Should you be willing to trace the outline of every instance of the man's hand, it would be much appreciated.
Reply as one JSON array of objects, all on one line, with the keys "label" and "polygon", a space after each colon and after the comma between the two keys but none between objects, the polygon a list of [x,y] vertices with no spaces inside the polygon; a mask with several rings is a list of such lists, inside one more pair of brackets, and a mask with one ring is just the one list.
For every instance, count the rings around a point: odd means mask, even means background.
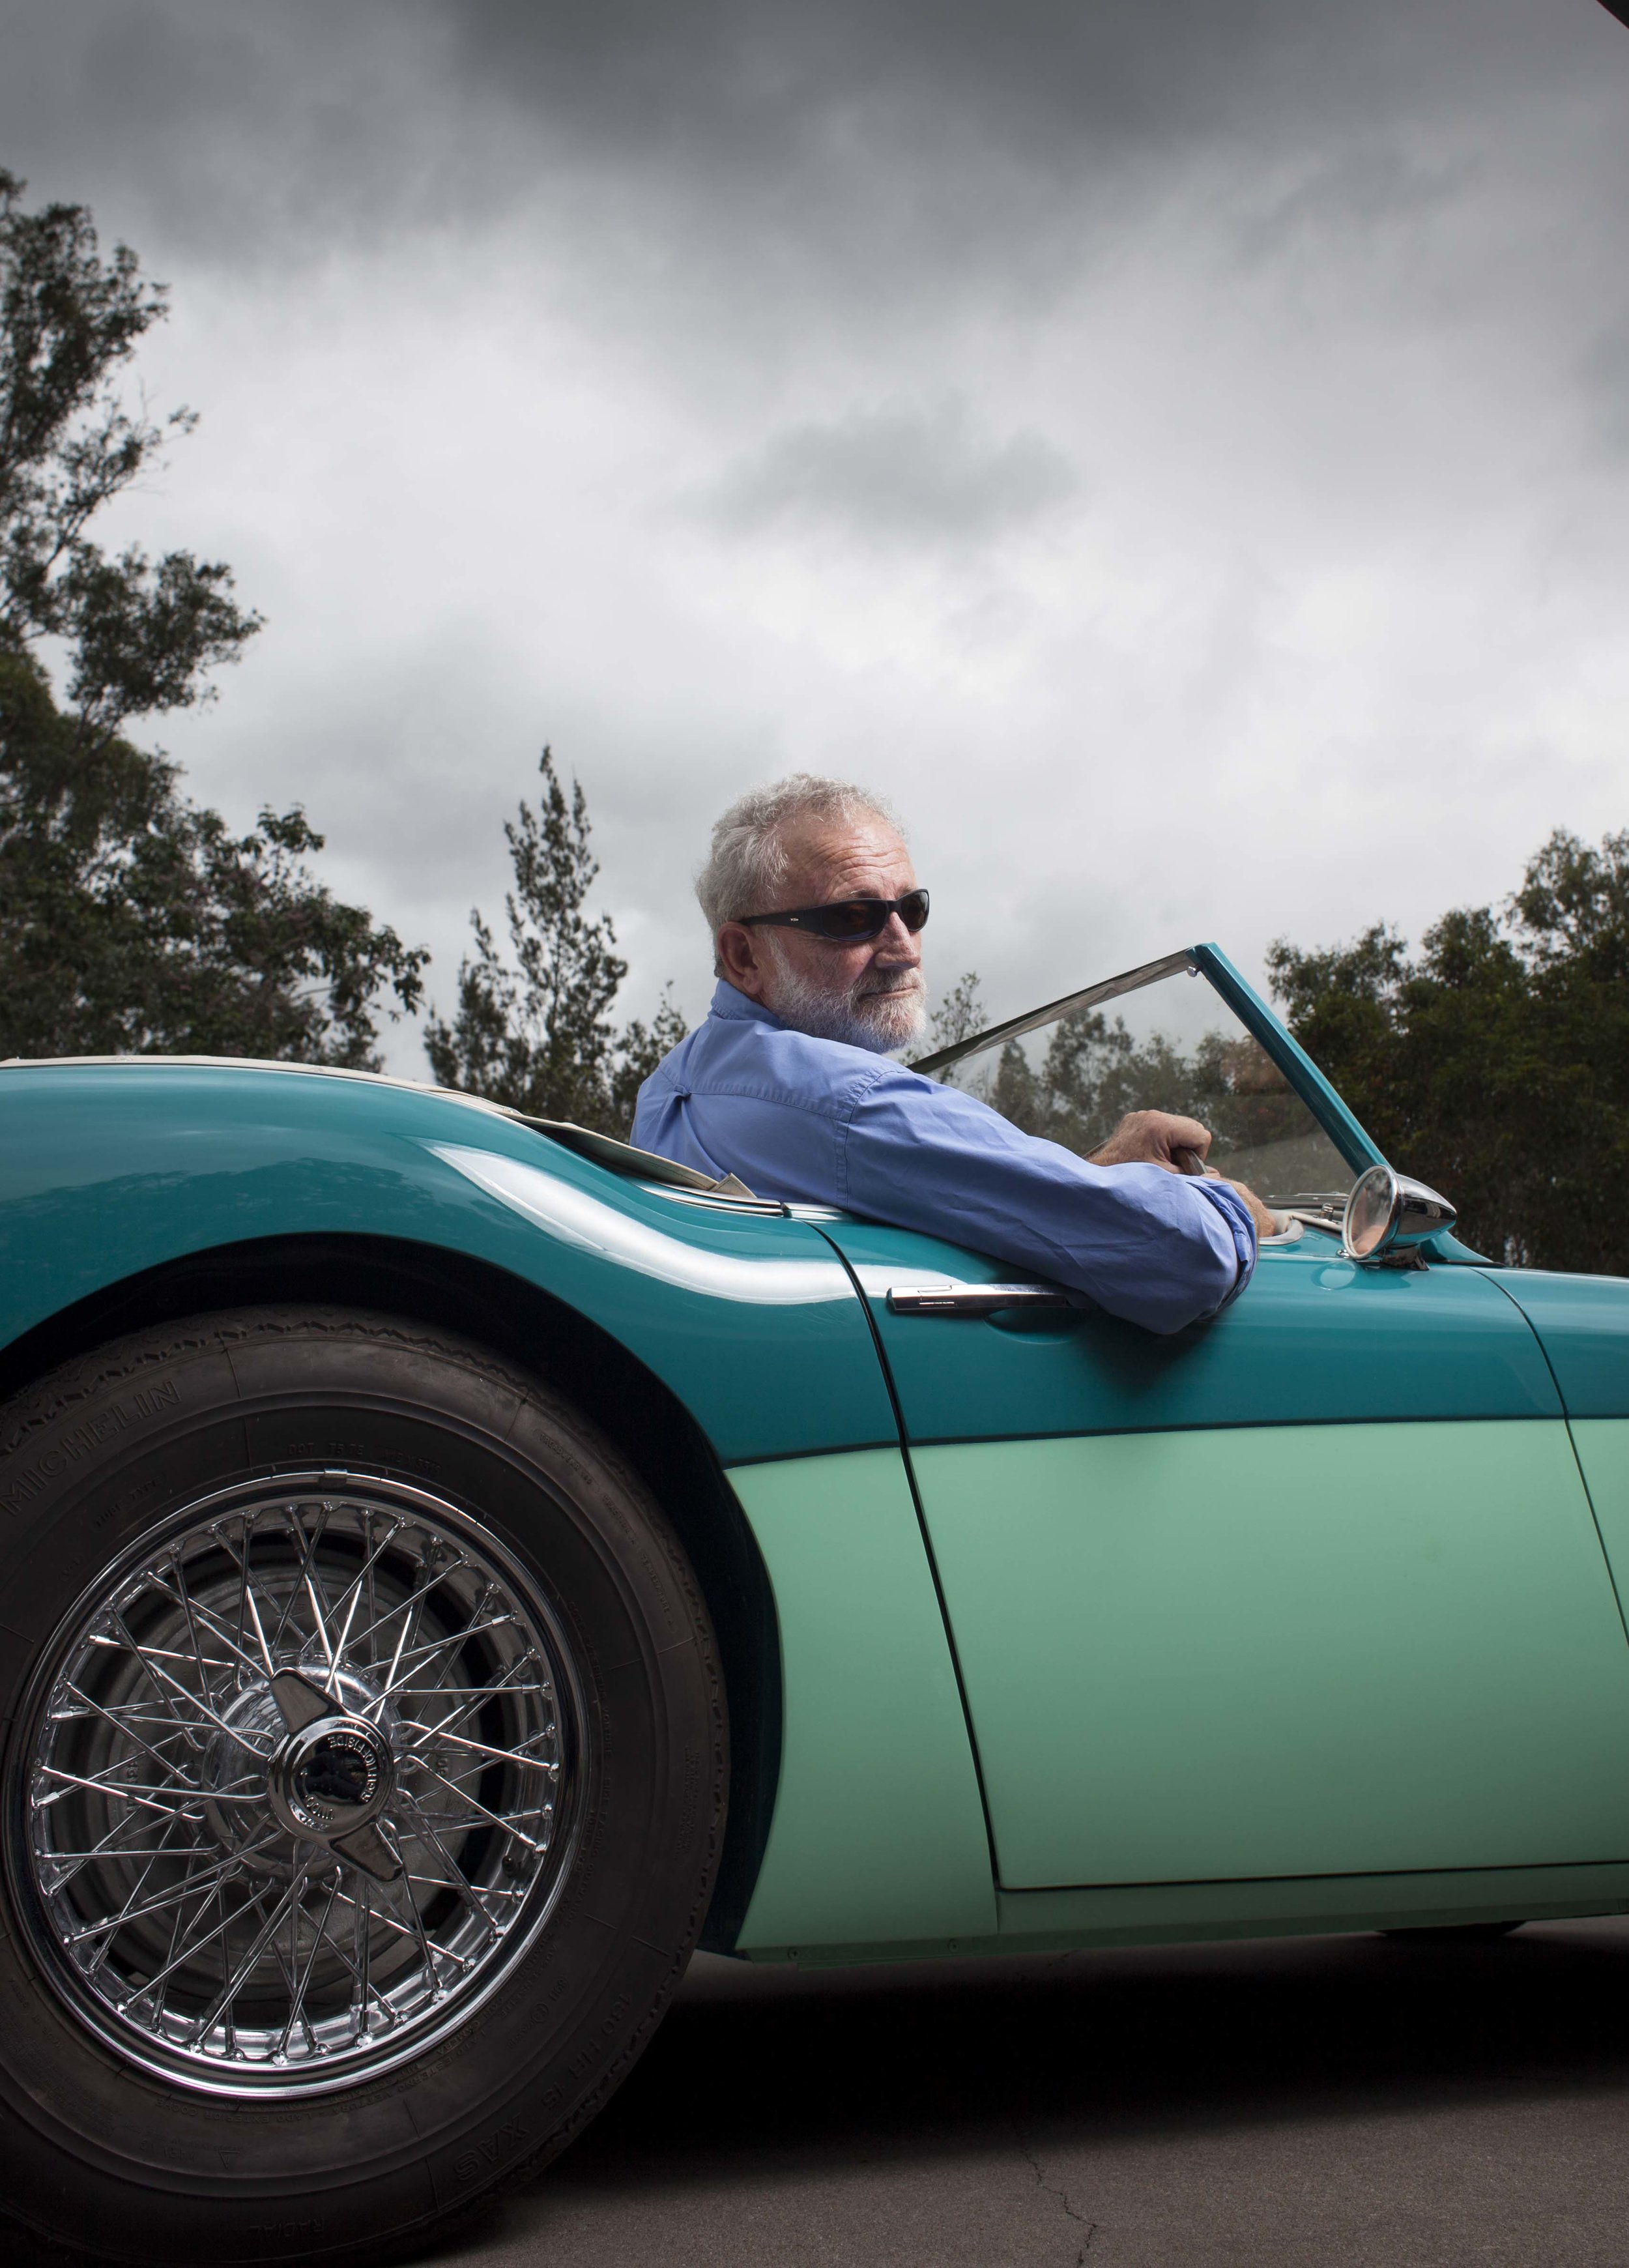
[{"label": "man's hand", "polygon": [[1148,1161],[1176,1174],[1185,1170],[1174,1155],[1179,1150],[1192,1152],[1202,1163],[1207,1154],[1212,1139],[1209,1130],[1193,1119],[1156,1110],[1134,1111],[1124,1117],[1107,1140],[1089,1154],[1089,1162],[1102,1166]]},{"label": "man's hand", "polygon": [[[1088,1161],[1101,1166],[1136,1162],[1150,1162],[1177,1174],[1191,1170],[1175,1153],[1185,1151],[1203,1163],[1213,1138],[1208,1129],[1189,1117],[1152,1110],[1128,1113],[1109,1138],[1090,1154]],[[1276,1217],[1246,1185],[1229,1180],[1229,1183],[1246,1204],[1259,1238],[1278,1234],[1280,1224]],[[1214,1167],[1204,1166],[1205,1178],[1224,1179]]]},{"label": "man's hand", "polygon": [[[1244,1184],[1230,1180],[1226,1182],[1245,1202],[1256,1227],[1258,1240],[1278,1234],[1282,1225],[1275,1214]],[[1226,1179],[1211,1169],[1207,1169],[1206,1178]]]}]

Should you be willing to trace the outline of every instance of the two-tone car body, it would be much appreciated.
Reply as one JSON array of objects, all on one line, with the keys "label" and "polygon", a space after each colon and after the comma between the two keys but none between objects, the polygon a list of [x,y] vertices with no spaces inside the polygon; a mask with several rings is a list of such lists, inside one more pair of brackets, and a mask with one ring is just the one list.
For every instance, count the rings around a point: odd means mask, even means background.
[{"label": "two-tone car body", "polygon": [[0,2161],[26,2222],[107,2257],[234,2260],[399,2249],[568,2140],[637,2054],[694,1943],[752,1959],[817,1962],[1297,1931],[1482,1926],[1629,1908],[1629,1286],[1493,1265],[1429,1222],[1353,1243],[1348,1193],[1378,1153],[1316,1068],[1218,952],[1199,946],[1001,1027],[939,1063],[1056,1138],[1086,1138],[1105,1099],[1215,1108],[1221,1160],[1280,1210],[1248,1289],[1210,1322],[1159,1339],[948,1241],[723,1187],[640,1152],[430,1088],[318,1068],[143,1058],[0,1066],[0,1513],[8,2026],[0,2029]]}]

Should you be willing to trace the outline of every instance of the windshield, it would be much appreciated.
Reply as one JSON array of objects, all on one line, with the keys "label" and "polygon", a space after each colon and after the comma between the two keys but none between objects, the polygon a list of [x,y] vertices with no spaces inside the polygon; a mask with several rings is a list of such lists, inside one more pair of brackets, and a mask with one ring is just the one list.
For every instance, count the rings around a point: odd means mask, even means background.
[{"label": "windshield", "polygon": [[1197,1118],[1213,1132],[1208,1161],[1230,1179],[1244,1182],[1270,1204],[1314,1206],[1343,1201],[1355,1174],[1287,1078],[1185,954],[1178,953],[921,1058],[915,1067],[978,1096],[1021,1129],[1087,1156],[1130,1110],[1157,1109]]}]

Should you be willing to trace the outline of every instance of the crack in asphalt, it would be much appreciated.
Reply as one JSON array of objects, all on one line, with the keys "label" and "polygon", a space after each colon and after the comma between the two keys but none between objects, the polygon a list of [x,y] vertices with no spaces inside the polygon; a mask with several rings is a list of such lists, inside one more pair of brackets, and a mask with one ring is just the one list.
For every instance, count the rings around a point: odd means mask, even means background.
[{"label": "crack in asphalt", "polygon": [[1015,2127],[1015,2138],[1019,2150],[1033,2174],[1038,2189],[1057,2200],[1068,2218],[1084,2228],[1085,2235],[1076,2253],[1075,2268],[1083,2268],[1099,2224],[1089,2220],[1070,2204],[1067,2191],[1046,2180],[1038,2158],[1025,2142],[1022,2134]]}]

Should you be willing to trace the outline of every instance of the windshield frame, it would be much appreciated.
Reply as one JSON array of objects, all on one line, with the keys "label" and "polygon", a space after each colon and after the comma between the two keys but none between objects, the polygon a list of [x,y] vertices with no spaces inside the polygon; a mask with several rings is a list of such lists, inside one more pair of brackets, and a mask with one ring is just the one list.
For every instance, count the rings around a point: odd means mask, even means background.
[{"label": "windshield frame", "polygon": [[1122,997],[1188,968],[1204,978],[1273,1061],[1355,1174],[1388,1160],[1319,1069],[1268,1005],[1214,943],[1185,947],[1074,992],[913,1061],[908,1067],[928,1075],[1040,1027],[1068,1013]]}]

